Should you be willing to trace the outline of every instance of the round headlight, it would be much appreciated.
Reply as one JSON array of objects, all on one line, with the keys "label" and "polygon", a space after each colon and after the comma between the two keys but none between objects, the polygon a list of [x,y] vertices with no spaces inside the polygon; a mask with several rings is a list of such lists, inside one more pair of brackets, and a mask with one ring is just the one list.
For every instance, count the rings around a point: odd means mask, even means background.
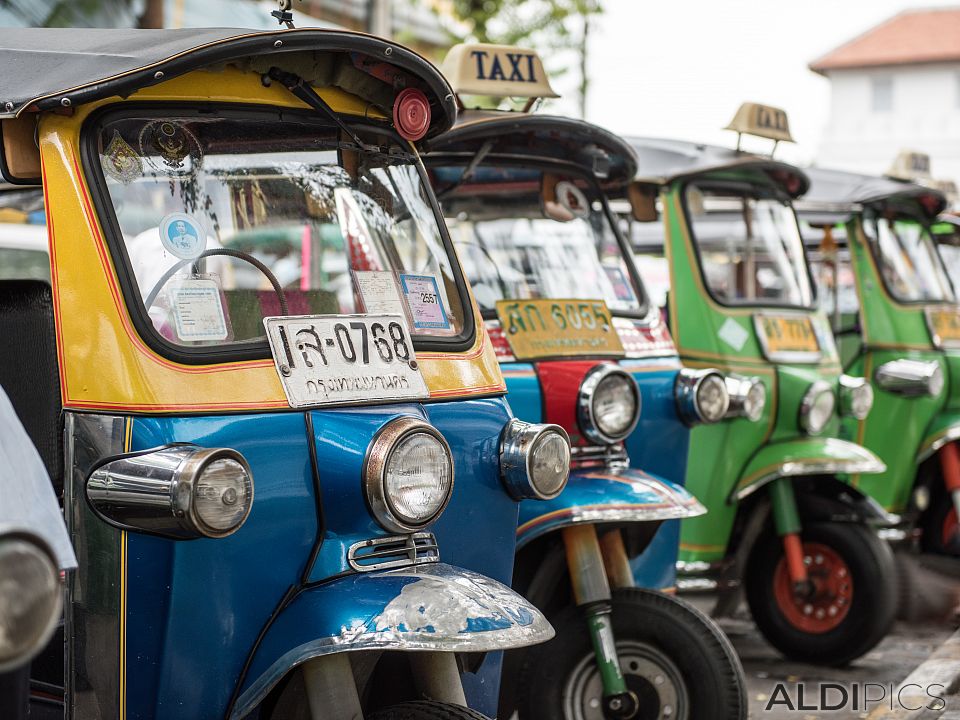
[{"label": "round headlight", "polygon": [[766,401],[766,387],[762,381],[757,378],[752,378],[743,404],[743,411],[746,418],[753,422],[758,421],[762,415]]},{"label": "round headlight", "polygon": [[200,522],[216,534],[232,531],[244,521],[251,508],[253,488],[251,476],[243,464],[232,458],[223,458],[212,461],[202,469],[196,481],[194,495],[194,511]]},{"label": "round headlight", "polygon": [[436,429],[421,420],[410,418],[400,418],[386,425],[374,439],[368,451],[364,472],[366,497],[376,520],[387,530],[404,533],[423,528],[440,516],[450,499],[454,480],[452,455],[446,441]]},{"label": "round headlight", "polygon": [[842,415],[848,415],[860,420],[866,418],[870,411],[874,400],[874,395],[872,387],[865,378],[842,375],[840,379],[840,411]]},{"label": "round headlight", "polygon": [[937,363],[936,367],[931,374],[928,387],[930,387],[928,391],[931,396],[935,397],[939,395],[943,389],[945,381],[942,369],[939,363]]},{"label": "round headlight", "polygon": [[726,416],[730,403],[730,398],[724,376],[714,369],[703,369],[697,370],[684,368],[677,375],[675,386],[675,397],[679,414],[686,423],[691,425],[702,422],[709,423],[717,422]]},{"label": "round headlight", "polygon": [[516,499],[532,499],[547,500],[561,494],[569,477],[571,456],[569,439],[565,431],[558,425],[529,423],[513,418],[503,429],[500,446],[500,466],[502,479],[510,495]]},{"label": "round headlight", "polygon": [[592,369],[588,372],[581,385],[578,397],[578,418],[580,427],[583,433],[590,441],[600,444],[607,444],[620,441],[629,435],[636,426],[640,413],[640,396],[639,389],[633,377],[615,365],[603,364]]},{"label": "round headlight", "polygon": [[816,381],[810,387],[804,396],[801,402],[799,422],[802,429],[812,435],[820,434],[832,416],[835,406],[835,398],[831,388],[825,381]]},{"label": "round headlight", "polygon": [[49,640],[60,618],[62,603],[58,569],[51,555],[33,538],[22,534],[0,539],[0,672],[15,668],[27,662],[43,648]]}]

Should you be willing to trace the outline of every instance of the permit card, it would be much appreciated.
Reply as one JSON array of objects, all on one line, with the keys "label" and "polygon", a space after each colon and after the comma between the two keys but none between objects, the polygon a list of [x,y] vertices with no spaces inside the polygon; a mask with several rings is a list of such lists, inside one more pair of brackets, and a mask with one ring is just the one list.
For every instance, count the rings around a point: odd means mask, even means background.
[{"label": "permit card", "polygon": [[401,274],[399,278],[415,330],[445,330],[450,329],[450,324],[436,277],[431,275],[423,275]]},{"label": "permit card", "polygon": [[957,308],[931,307],[925,310],[928,328],[934,345],[940,348],[960,348],[960,312]]},{"label": "permit card", "polygon": [[313,315],[265,318],[263,322],[279,376],[290,406],[295,408],[397,401],[428,398],[429,393],[419,368],[405,318],[399,314],[379,314],[375,315]]},{"label": "permit card", "polygon": [[225,340],[228,336],[228,329],[221,300],[219,284],[215,280],[200,278],[185,279],[170,290],[171,301],[177,336],[182,341],[210,341]]},{"label": "permit card", "polygon": [[392,314],[405,315],[402,299],[393,273],[388,271],[352,271],[353,278],[362,302],[364,312],[371,314]]},{"label": "permit card", "polygon": [[536,299],[532,300],[501,300],[496,302],[496,310],[504,334],[516,359],[523,360],[557,357],[585,356],[602,357],[624,357],[625,351],[618,333],[612,322],[611,315],[604,301],[571,299],[559,300]]}]

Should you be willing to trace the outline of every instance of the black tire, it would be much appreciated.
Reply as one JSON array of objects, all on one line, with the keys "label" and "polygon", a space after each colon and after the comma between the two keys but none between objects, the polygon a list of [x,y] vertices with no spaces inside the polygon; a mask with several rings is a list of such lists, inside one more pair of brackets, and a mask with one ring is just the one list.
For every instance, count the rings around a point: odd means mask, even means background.
[{"label": "black tire", "polygon": [[[747,718],[748,707],[742,666],[730,642],[713,621],[687,603],[662,593],[636,588],[623,588],[613,592],[613,628],[624,674],[629,688],[638,695],[641,708],[636,720],[664,717],[661,706],[676,685],[677,704],[670,716],[678,720],[738,720]],[[593,707],[588,715],[570,708],[575,702],[582,708],[593,697],[599,681],[585,618],[579,608],[569,607],[550,619],[556,631],[555,639],[528,650],[522,666],[517,699],[517,708],[520,720],[575,720],[602,716],[602,711]],[[660,692],[653,681],[660,677]]]},{"label": "black tire", "polygon": [[960,556],[960,533],[954,531],[951,537],[947,538],[947,526],[955,528],[957,524],[957,518],[951,496],[945,491],[933,493],[931,505],[921,517],[921,547],[924,552],[952,556]]},{"label": "black tire", "polygon": [[[837,555],[846,566],[843,573],[828,571],[830,577],[849,578],[851,582],[841,586],[841,592],[850,594],[846,597],[826,593],[813,603],[802,602],[804,612],[817,607],[806,620],[818,626],[813,630],[803,629],[789,619],[776,597],[777,570],[783,556],[782,543],[770,527],[758,538],[748,560],[745,580],[747,600],[755,622],[767,641],[787,657],[818,665],[843,666],[871,650],[889,631],[897,612],[899,582],[891,549],[873,531],[858,523],[812,523],[802,529],[803,544],[814,543]],[[824,604],[836,619],[821,613]],[[813,558],[812,574],[821,559]]]},{"label": "black tire", "polygon": [[486,716],[468,708],[449,704],[431,701],[413,701],[399,704],[374,713],[368,716],[367,720],[489,720]]}]

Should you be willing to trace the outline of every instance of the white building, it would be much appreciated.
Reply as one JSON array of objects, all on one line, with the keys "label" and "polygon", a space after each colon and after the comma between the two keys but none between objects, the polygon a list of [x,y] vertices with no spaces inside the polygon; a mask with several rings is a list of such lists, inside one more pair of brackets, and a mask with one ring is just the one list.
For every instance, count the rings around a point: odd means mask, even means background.
[{"label": "white building", "polygon": [[816,165],[873,174],[886,173],[900,149],[907,149],[930,154],[932,174],[936,177],[960,182],[960,7],[904,12],[869,30],[811,63],[810,69],[827,77],[832,85],[830,115],[816,160]]}]

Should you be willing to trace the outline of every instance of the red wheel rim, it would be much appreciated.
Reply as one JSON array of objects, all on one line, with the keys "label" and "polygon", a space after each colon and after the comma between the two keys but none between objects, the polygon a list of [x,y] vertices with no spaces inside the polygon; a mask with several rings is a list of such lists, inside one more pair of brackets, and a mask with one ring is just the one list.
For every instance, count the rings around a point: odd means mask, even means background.
[{"label": "red wheel rim", "polygon": [[804,560],[812,589],[810,593],[796,594],[789,574],[785,558],[781,558],[774,573],[774,597],[779,609],[788,622],[800,631],[811,634],[824,634],[838,627],[849,613],[853,597],[853,581],[847,564],[839,554],[829,547],[820,543],[803,542]]},{"label": "red wheel rim", "polygon": [[951,509],[945,516],[942,529],[942,547],[946,548],[951,547],[954,543],[958,543],[957,536],[959,531],[957,514],[955,509]]}]

